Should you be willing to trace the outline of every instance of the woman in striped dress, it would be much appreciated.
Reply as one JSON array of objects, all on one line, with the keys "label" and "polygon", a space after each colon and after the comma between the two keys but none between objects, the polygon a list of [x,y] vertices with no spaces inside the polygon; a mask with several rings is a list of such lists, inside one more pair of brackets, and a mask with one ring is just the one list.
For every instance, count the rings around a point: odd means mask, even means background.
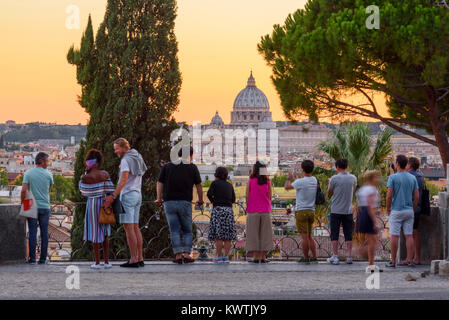
[{"label": "woman in striped dress", "polygon": [[90,266],[94,269],[100,269],[100,245],[103,244],[104,264],[104,268],[108,269],[112,267],[108,260],[109,250],[109,238],[111,231],[110,225],[104,225],[99,223],[100,211],[102,205],[104,201],[104,196],[114,191],[114,186],[107,172],[99,169],[103,162],[103,156],[101,152],[92,148],[87,154],[85,159],[86,171],[79,182],[79,189],[82,195],[88,198],[86,206],[84,229],[84,241],[89,241],[93,244],[95,259],[95,263]]}]

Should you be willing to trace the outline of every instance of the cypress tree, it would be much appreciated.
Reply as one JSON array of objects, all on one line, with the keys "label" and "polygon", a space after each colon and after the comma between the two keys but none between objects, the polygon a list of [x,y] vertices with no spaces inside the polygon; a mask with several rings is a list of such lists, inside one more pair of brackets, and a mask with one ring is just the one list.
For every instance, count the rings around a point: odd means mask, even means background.
[{"label": "cypress tree", "polygon": [[[113,152],[113,141],[120,137],[126,138],[132,146],[141,153],[149,169],[143,177],[142,193],[144,201],[155,200],[156,183],[160,170],[160,162],[169,160],[170,144],[170,133],[178,127],[173,117],[179,103],[179,95],[181,80],[177,55],[178,50],[174,29],[177,8],[175,0],[108,0],[104,19],[95,38],[90,16],[78,50],[71,46],[67,56],[69,63],[77,67],[77,80],[83,89],[79,100],[80,104],[90,116],[85,140],[81,144],[76,158],[74,180],[76,186],[84,170],[84,157],[89,148],[95,148],[103,152],[105,158],[104,167],[110,174],[114,182],[118,181],[118,168],[120,160]],[[164,257],[172,250],[162,250],[169,247],[167,223],[163,215],[160,220],[152,218],[158,209],[149,203],[142,205],[140,223],[144,239],[145,258],[158,258],[161,251]],[[72,229],[72,259],[91,258],[93,252],[82,240],[85,206],[77,206]],[[123,228],[117,225],[113,227],[113,234],[111,238],[111,258],[127,258],[126,241]],[[73,200],[77,202],[85,201],[77,191]]]}]

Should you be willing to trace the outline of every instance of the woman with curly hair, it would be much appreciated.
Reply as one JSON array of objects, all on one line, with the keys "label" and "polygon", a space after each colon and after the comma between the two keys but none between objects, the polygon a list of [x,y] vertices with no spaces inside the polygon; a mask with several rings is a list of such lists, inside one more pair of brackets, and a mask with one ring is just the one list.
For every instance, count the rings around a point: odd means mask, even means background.
[{"label": "woman with curly hair", "polygon": [[110,225],[99,224],[100,212],[101,208],[104,202],[104,196],[114,191],[114,186],[107,171],[100,170],[103,163],[103,156],[101,152],[95,149],[88,150],[85,160],[86,171],[79,182],[79,189],[82,195],[87,197],[84,228],[84,236],[83,240],[92,242],[94,250],[95,259],[95,263],[91,265],[91,269],[100,269],[100,245],[103,244],[104,266],[105,270],[113,267],[109,262],[109,238],[111,231]]}]

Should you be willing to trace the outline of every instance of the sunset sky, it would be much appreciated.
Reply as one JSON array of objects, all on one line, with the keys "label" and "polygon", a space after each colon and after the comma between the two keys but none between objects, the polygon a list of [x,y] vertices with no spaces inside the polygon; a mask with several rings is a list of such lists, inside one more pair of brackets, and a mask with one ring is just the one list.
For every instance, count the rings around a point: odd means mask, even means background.
[{"label": "sunset sky", "polygon": [[[178,0],[178,17],[176,23],[176,32],[179,43],[179,58],[183,81],[179,109],[175,116],[178,121],[200,121],[208,123],[217,109],[227,124],[230,120],[230,113],[235,97],[244,86],[252,68],[258,87],[265,92],[269,100],[274,120],[284,120],[279,99],[270,78],[271,71],[257,51],[257,45],[263,35],[270,33],[274,24],[283,23],[288,14],[304,6],[306,0],[225,0]],[[19,123],[37,121],[74,124],[87,122],[88,117],[76,100],[81,88],[76,82],[76,70],[66,62],[67,51],[72,44],[79,46],[82,33],[87,23],[88,15],[92,15],[95,31],[103,19],[107,0],[2,0],[2,9],[0,13],[0,35],[2,46],[0,53],[0,121],[13,120]],[[66,28],[66,20],[69,15],[66,10],[71,4],[80,8],[81,29],[71,30]]]}]

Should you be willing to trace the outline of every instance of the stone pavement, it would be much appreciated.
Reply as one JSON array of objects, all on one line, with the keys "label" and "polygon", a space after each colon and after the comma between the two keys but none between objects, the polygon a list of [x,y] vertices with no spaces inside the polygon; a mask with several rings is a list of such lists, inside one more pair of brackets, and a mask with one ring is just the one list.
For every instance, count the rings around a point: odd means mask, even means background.
[{"label": "stone pavement", "polygon": [[[137,269],[124,269],[117,266],[121,262],[116,262],[111,270],[93,270],[89,268],[90,263],[80,262],[67,262],[38,266],[20,265],[0,266],[0,299],[195,299],[224,299],[228,300],[249,299],[449,299],[449,278],[431,275],[422,278],[421,273],[431,270],[429,266],[419,266],[415,268],[399,267],[395,269],[385,269],[380,275],[380,289],[367,290],[365,282],[368,276],[365,272],[367,262],[357,262],[352,265],[333,266],[323,262],[313,265],[300,265],[295,262],[272,262],[266,265],[257,265],[244,262],[238,262],[227,265],[216,265],[204,262],[187,265],[175,265],[170,262],[147,262],[146,267]],[[80,290],[66,288],[66,268],[72,265],[80,269]],[[418,281],[405,281],[408,273],[415,277]],[[377,265],[383,266],[384,262]]]}]

